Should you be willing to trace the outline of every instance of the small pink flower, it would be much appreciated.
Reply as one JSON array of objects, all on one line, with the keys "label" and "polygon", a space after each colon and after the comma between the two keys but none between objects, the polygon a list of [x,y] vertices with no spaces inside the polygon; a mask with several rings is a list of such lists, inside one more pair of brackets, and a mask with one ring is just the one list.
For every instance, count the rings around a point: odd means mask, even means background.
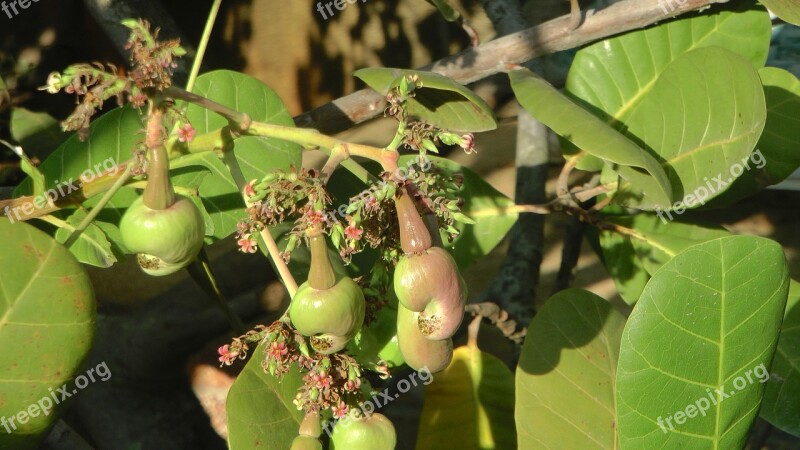
[{"label": "small pink flower", "polygon": [[346,238],[352,240],[359,240],[363,234],[364,230],[358,227],[351,223],[344,231]]},{"label": "small pink flower", "polygon": [[284,342],[273,342],[270,348],[269,355],[276,359],[280,359],[289,352]]},{"label": "small pink flower", "polygon": [[470,133],[469,133],[462,136],[462,142],[458,145],[463,149],[464,149],[467,154],[476,153],[474,145],[474,136]]},{"label": "small pink flower", "polygon": [[255,253],[257,249],[257,244],[256,240],[249,236],[247,236],[238,240],[237,242],[239,246],[239,250],[245,253]]},{"label": "small pink flower", "polygon": [[347,381],[344,386],[345,390],[352,392],[356,391],[360,388],[361,384],[361,380],[359,378],[355,378],[357,379]]},{"label": "small pink flower", "polygon": [[238,353],[230,351],[230,346],[226,344],[218,348],[219,358],[221,365],[227,365],[227,366],[231,365],[238,355]]},{"label": "small pink flower", "polygon": [[313,375],[312,379],[318,387],[322,389],[326,388],[330,388],[332,379],[326,372],[323,371],[318,374]]},{"label": "small pink flower", "polygon": [[342,418],[346,416],[349,408],[348,407],[343,401],[340,401],[338,405],[336,406],[332,406],[331,409],[333,413],[333,417],[339,419],[337,418]]},{"label": "small pink flower", "polygon": [[181,142],[190,142],[195,138],[196,131],[191,124],[187,123],[184,126],[178,129],[178,140]]},{"label": "small pink flower", "polygon": [[322,211],[309,210],[307,214],[309,224],[313,225],[317,225],[322,223],[326,221],[326,217]]},{"label": "small pink flower", "polygon": [[365,205],[365,209],[370,212],[373,212],[378,210],[380,206],[380,204],[377,199],[373,196],[371,196],[366,200]]},{"label": "small pink flower", "polygon": [[252,181],[247,183],[244,187],[244,194],[248,197],[252,197],[256,195],[255,191],[253,187],[253,184],[255,180]]}]

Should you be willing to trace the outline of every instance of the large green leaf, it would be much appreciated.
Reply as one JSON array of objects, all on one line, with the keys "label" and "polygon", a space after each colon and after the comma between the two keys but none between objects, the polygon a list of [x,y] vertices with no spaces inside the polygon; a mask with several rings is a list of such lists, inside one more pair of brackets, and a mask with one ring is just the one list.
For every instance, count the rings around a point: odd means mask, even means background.
[{"label": "large green leaf", "polygon": [[796,0],[760,0],[767,8],[781,19],[791,24],[800,26],[800,6]]},{"label": "large green leaf", "polygon": [[[90,138],[84,142],[80,141],[77,134],[72,135],[39,165],[39,170],[45,175],[48,188],[54,188],[67,182],[73,181],[79,184],[81,173],[93,177],[103,170],[103,165],[107,168],[120,163],[132,157],[132,153],[138,142],[142,140],[142,135],[138,133],[143,126],[137,110],[126,107],[112,110],[96,119],[90,124]],[[30,179],[25,179],[15,190],[15,196],[30,194],[32,187]]]},{"label": "large green leaf", "polygon": [[447,130],[453,130],[477,132],[496,129],[496,124],[492,110],[483,100],[468,88],[438,73],[390,68],[365,68],[354,72],[354,76],[358,77],[374,90],[384,95],[399,84],[404,75],[418,75],[421,86],[407,102],[407,110],[410,115]]},{"label": "large green leaf", "polygon": [[731,235],[728,231],[716,225],[684,221],[671,220],[671,214],[663,213],[662,215],[640,214],[633,216],[610,216],[604,220],[632,231],[628,235],[617,231],[603,230],[600,234],[600,242],[603,252],[603,259],[607,269],[614,280],[623,299],[629,304],[634,304],[638,299],[651,275],[673,257],[692,245]]},{"label": "large green leaf", "polygon": [[621,449],[660,448],[690,448],[697,449],[742,448],[758,410],[764,389],[764,382],[777,342],[788,291],[788,270],[782,247],[773,241],[752,236],[732,236],[712,240],[688,248],[663,265],[653,276],[629,318],[623,333],[616,382],[617,416]]},{"label": "large green leaf", "polygon": [[303,412],[298,410],[292,403],[299,387],[304,383],[295,365],[281,380],[264,372],[261,363],[264,357],[264,346],[260,345],[253,351],[253,355],[230,389],[227,400],[228,442],[231,449],[265,449],[284,450],[290,447],[293,439],[297,436],[299,425],[303,418]]},{"label": "large green leaf", "polygon": [[417,450],[437,449],[446,450],[510,449],[517,448],[514,427],[514,376],[503,362],[491,355],[481,351],[475,344],[456,348],[451,364],[444,371],[434,375],[433,380],[425,389],[425,397],[417,437]]},{"label": "large green leaf", "polygon": [[[751,62],[738,54],[720,47],[703,47],[684,54],[667,66],[648,93],[642,98],[626,122],[627,134],[641,142],[658,156],[667,172],[677,201],[672,209],[679,210],[684,207],[696,207],[727,190],[733,181],[744,172],[744,162],[748,161],[765,125],[766,113],[764,94],[759,77]],[[617,196],[619,202],[642,209],[663,209],[638,184],[647,177],[637,173],[620,186]]]},{"label": "large green leaf", "polygon": [[[771,36],[771,24],[768,14],[761,8],[754,8],[745,1],[732,9],[683,17],[644,30],[628,33],[590,45],[577,52],[566,82],[566,90],[589,105],[611,124],[620,129],[637,105],[653,87],[660,74],[670,63],[683,54],[695,49],[713,45],[741,53],[757,67],[763,66],[766,60]],[[596,160],[582,162],[581,168],[599,170],[601,165]]]},{"label": "large green leaf", "polygon": [[791,279],[789,294],[777,349],[770,370],[770,378],[766,386],[760,414],[765,419],[775,426],[796,436],[800,436],[800,404],[798,400],[800,396],[800,283]]},{"label": "large green leaf", "polygon": [[[3,238],[3,249],[0,254],[0,339],[2,376],[0,376],[0,414],[5,428],[0,431],[0,448],[20,450],[36,447],[37,442],[52,423],[56,421],[64,404],[51,401],[51,389],[60,401],[65,398],[57,390],[72,380],[90,350],[93,338],[95,314],[94,292],[88,276],[69,251],[43,232],[26,223],[14,223],[0,217],[0,234]],[[78,391],[68,383],[64,390],[70,396]]]},{"label": "large green leaf", "polygon": [[531,115],[587,153],[619,166],[617,170],[621,177],[636,183],[650,202],[666,208],[671,204],[672,190],[669,179],[660,164],[651,154],[591,113],[575,103],[544,80],[526,69],[510,71],[512,87],[520,103]]},{"label": "large green leaf", "polygon": [[800,81],[791,73],[783,69],[772,67],[763,67],[759,72],[764,91],[767,110],[766,124],[754,152],[750,156],[748,168],[725,193],[713,202],[712,206],[727,206],[753,194],[767,186],[776,184],[784,180],[800,167],[800,118]]},{"label": "large green leaf", "polygon": [[616,439],[614,381],[620,344],[625,318],[605,300],[590,292],[578,289],[569,289],[560,292],[548,300],[531,322],[518,364],[516,376],[517,407],[515,412],[520,449],[562,448],[567,449],[616,449]]},{"label": "large green leaf", "polygon": [[[456,228],[461,232],[449,248],[461,271],[465,270],[469,267],[479,258],[487,254],[499,244],[517,220],[517,213],[507,213],[506,210],[514,205],[514,202],[491,186],[480,176],[471,170],[447,159],[428,156],[429,159],[440,168],[449,173],[461,173],[464,179],[462,187],[458,194],[464,201],[462,213],[475,220],[475,224],[456,223]],[[404,165],[416,160],[416,156],[409,155],[401,157],[399,162]]]},{"label": "large green leaf", "polygon": [[[176,164],[180,164],[182,158],[190,159],[193,163],[202,165],[211,172],[211,176],[204,178],[199,189],[204,204],[214,224],[213,236],[219,240],[235,232],[237,222],[245,216],[245,207],[239,188],[230,174],[229,165],[236,164],[241,170],[246,181],[261,177],[275,170],[287,170],[292,166],[299,167],[301,163],[301,152],[298,145],[284,141],[261,137],[246,136],[236,139],[234,149],[235,158],[226,160],[212,153],[184,156],[175,160]],[[280,99],[274,91],[256,79],[234,71],[220,70],[201,75],[197,80],[194,92],[238,111],[248,113],[253,120],[284,126],[294,126],[293,120]],[[207,133],[227,125],[227,121],[222,116],[195,105],[189,105],[186,115],[198,133]]]},{"label": "large green leaf", "polygon": [[62,132],[58,121],[47,113],[33,112],[23,108],[12,108],[10,127],[11,134],[14,140],[20,143],[23,147],[28,155],[38,157],[42,159],[47,156],[64,142],[70,136]]}]

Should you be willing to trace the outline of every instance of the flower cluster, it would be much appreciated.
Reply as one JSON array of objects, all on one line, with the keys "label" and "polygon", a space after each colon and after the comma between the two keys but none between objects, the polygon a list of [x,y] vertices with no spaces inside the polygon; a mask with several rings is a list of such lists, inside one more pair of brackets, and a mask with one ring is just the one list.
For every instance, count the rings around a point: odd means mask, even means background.
[{"label": "flower cluster", "polygon": [[172,85],[172,77],[173,71],[177,66],[176,59],[187,53],[180,45],[179,40],[158,41],[159,28],[151,34],[149,22],[131,19],[123,21],[123,25],[131,29],[131,35],[125,48],[131,51],[131,60],[133,67],[130,73],[130,77],[139,89],[144,90],[154,89],[161,92]]},{"label": "flower cluster", "polygon": [[294,401],[296,407],[307,412],[322,412],[329,409],[335,418],[344,417],[349,409],[348,404],[361,398],[361,367],[352,357],[342,354],[333,354],[325,356],[319,355],[309,358],[302,358],[300,362],[301,370],[306,372],[303,378],[304,384],[299,390]]},{"label": "flower cluster", "polygon": [[105,101],[115,97],[120,105],[126,100],[137,108],[143,106],[148,98],[149,90],[161,91],[172,85],[172,72],[176,65],[175,60],[186,53],[179,45],[179,40],[157,41],[158,30],[151,35],[148,22],[132,20],[123,20],[123,24],[132,30],[126,48],[131,50],[132,70],[128,73],[111,64],[75,64],[62,71],[49,74],[46,86],[39,88],[50,93],[57,93],[63,89],[67,94],[75,94],[78,99],[78,105],[69,117],[61,123],[63,131],[78,131],[81,140],[88,138],[89,123],[97,111],[102,108]]}]

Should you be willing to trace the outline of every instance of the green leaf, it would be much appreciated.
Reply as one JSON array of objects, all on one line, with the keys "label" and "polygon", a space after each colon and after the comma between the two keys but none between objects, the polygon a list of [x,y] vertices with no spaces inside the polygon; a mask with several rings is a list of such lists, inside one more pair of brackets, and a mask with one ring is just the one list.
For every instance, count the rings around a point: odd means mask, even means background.
[{"label": "green leaf", "polygon": [[[39,165],[39,170],[45,175],[49,189],[57,188],[71,181],[79,188],[81,174],[93,178],[105,169],[112,167],[132,157],[132,152],[136,145],[142,138],[138,131],[143,128],[138,112],[128,107],[112,110],[93,121],[90,126],[90,138],[82,143],[76,134],[72,135]],[[27,178],[14,191],[14,196],[27,195],[32,192],[31,180]]]},{"label": "green leaf", "polygon": [[[213,237],[220,240],[235,232],[237,222],[246,216],[244,202],[236,183],[230,174],[228,164],[237,164],[241,169],[246,181],[258,178],[276,170],[288,170],[291,166],[301,167],[301,153],[299,145],[271,138],[245,136],[236,139],[234,149],[235,161],[225,161],[211,152],[200,155],[187,155],[175,160],[176,164],[181,164],[184,158],[201,165],[211,171],[211,175],[202,180],[199,191],[205,206],[213,222]],[[253,120],[284,126],[294,126],[293,119],[275,92],[256,79],[240,73],[224,70],[202,74],[197,80],[194,92],[238,111],[248,113]],[[189,105],[185,115],[199,133],[206,133],[227,126],[227,120],[217,114],[195,105]]]},{"label": "green leaf", "polygon": [[261,365],[264,355],[264,347],[260,345],[253,351],[253,355],[230,389],[227,400],[228,442],[231,449],[267,449],[284,450],[290,447],[293,439],[297,436],[299,425],[303,418],[303,413],[292,404],[298,389],[303,383],[300,373],[295,365],[280,381],[275,377],[264,372]]},{"label": "green leaf", "polygon": [[616,449],[616,440],[614,382],[620,344],[625,318],[605,300],[590,292],[578,289],[569,289],[560,292],[548,300],[532,321],[523,347],[516,375],[517,406],[516,419],[520,449],[562,448],[567,449]]},{"label": "green leaf", "polygon": [[760,0],[767,8],[781,19],[794,25],[800,26],[800,7],[796,0]]},{"label": "green leaf", "polygon": [[365,68],[354,72],[354,76],[358,77],[374,90],[384,95],[400,84],[401,79],[407,75],[418,75],[421,87],[414,91],[414,96],[408,99],[407,110],[410,115],[446,130],[479,132],[496,129],[496,124],[492,110],[484,101],[471,90],[447,77],[431,72],[385,68]]},{"label": "green leaf", "polygon": [[[640,101],[626,122],[628,136],[634,137],[657,155],[665,168],[674,191],[676,203],[672,209],[697,207],[725,191],[744,170],[744,162],[749,160],[766,122],[766,110],[763,87],[751,62],[738,54],[719,47],[704,47],[684,54],[667,66],[649,92]],[[652,200],[639,185],[647,177],[637,173],[620,186],[615,201],[641,209],[665,209]]]},{"label": "green leaf", "polygon": [[[474,220],[476,224],[470,224],[466,222],[455,222],[455,228],[461,232],[449,248],[459,267],[462,272],[472,265],[477,259],[486,255],[499,244],[517,220],[517,213],[506,213],[506,209],[514,206],[514,202],[491,186],[479,175],[467,168],[447,159],[429,156],[426,156],[439,168],[451,174],[462,173],[464,180],[461,188],[456,195],[464,200],[462,214]],[[399,164],[404,165],[417,160],[415,155],[406,155],[399,158]]]},{"label": "green leaf", "polygon": [[791,280],[785,315],[775,355],[770,370],[770,378],[767,383],[760,412],[760,416],[776,427],[800,437],[800,403],[798,399],[800,395],[800,283]]},{"label": "green leaf", "polygon": [[38,157],[42,159],[47,156],[64,142],[70,136],[61,131],[59,122],[54,118],[46,113],[33,112],[23,108],[13,108],[11,114],[10,128],[13,139],[19,143],[25,150],[27,154]]},{"label": "green leaf", "polygon": [[767,110],[766,123],[755,150],[751,153],[747,170],[735,181],[728,191],[714,201],[712,205],[718,207],[731,205],[740,200],[758,192],[767,186],[777,184],[789,177],[800,165],[800,154],[797,150],[800,146],[800,135],[797,131],[800,127],[800,81],[791,73],[785,70],[773,67],[764,67],[758,71],[764,90]]},{"label": "green leaf", "polygon": [[[695,49],[714,45],[738,52],[747,58],[757,67],[763,66],[767,57],[771,35],[771,22],[767,13],[761,8],[755,8],[746,1],[732,9],[724,10],[714,9],[713,13],[689,15],[644,30],[628,33],[590,45],[578,51],[569,72],[565,90],[588,104],[595,113],[620,130],[634,109],[652,88],[663,70],[673,61],[683,54]],[[603,165],[595,161],[581,161],[579,168],[597,171]]]},{"label": "green leaf", "polygon": [[788,291],[788,269],[781,245],[767,239],[748,236],[733,236],[716,239],[689,247],[661,267],[653,276],[629,318],[623,334],[616,381],[616,396],[620,448],[692,448],[696,449],[743,448],[749,429],[757,414],[764,388],[763,382],[775,349]]},{"label": "green leaf", "polygon": [[526,69],[510,71],[511,84],[519,102],[532,116],[587,153],[619,166],[617,170],[621,177],[637,182],[649,200],[666,208],[671,203],[672,191],[669,179],[657,160],[638,145],[585,109],[579,106],[544,80]]},{"label": "green leaf", "polygon": [[[3,350],[0,364],[4,370],[0,378],[0,418],[16,418],[16,429],[0,431],[0,448],[20,450],[37,448],[37,443],[47,430],[59,417],[64,403],[46,402],[45,398],[51,398],[51,393],[72,380],[90,350],[93,338],[95,314],[94,292],[87,274],[70,252],[43,232],[26,223],[12,223],[2,217],[0,221],[0,235],[4,239],[3,250],[0,255],[0,346]],[[24,425],[19,419],[21,413],[35,407],[40,409],[31,412],[36,416],[23,417]],[[44,415],[43,407],[53,408]],[[73,386],[67,386],[69,393]]]},{"label": "green leaf", "polygon": [[[84,230],[76,241],[69,249],[69,250],[79,261],[96,267],[107,268],[112,266],[117,260],[110,243],[105,233],[97,224],[93,222]],[[68,226],[61,227],[56,231],[55,238],[60,244],[64,243],[74,231],[75,229],[88,214],[85,210],[79,209],[68,218],[66,222]]]},{"label": "green leaf", "polygon": [[697,222],[673,220],[676,215],[664,213],[663,215],[642,214],[626,217],[609,217],[608,221],[633,230],[635,236],[626,235],[625,238],[631,242],[641,265],[651,274],[655,273],[660,267],[682,251],[693,245],[714,239],[732,235],[726,229],[718,225]]},{"label": "green leaf", "polygon": [[632,305],[637,302],[651,276],[637,258],[636,251],[630,238],[619,233],[603,229],[599,234],[599,242],[602,253],[602,259],[606,269],[613,280],[619,294],[627,304]]},{"label": "green leaf", "polygon": [[417,437],[417,449],[457,449],[461,450],[478,449],[517,449],[514,428],[514,377],[506,365],[495,357],[482,351],[474,344],[456,348],[451,364],[443,371],[432,376],[433,380],[426,386],[424,402]]}]

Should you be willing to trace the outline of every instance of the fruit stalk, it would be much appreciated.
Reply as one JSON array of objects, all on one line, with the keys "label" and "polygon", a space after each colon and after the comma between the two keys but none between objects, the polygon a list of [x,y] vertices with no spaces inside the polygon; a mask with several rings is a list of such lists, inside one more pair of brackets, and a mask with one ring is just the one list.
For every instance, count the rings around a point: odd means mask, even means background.
[{"label": "fruit stalk", "polygon": [[169,160],[166,148],[164,144],[165,138],[163,124],[163,110],[159,108],[154,108],[149,115],[146,132],[146,145],[149,159],[148,180],[143,196],[145,205],[154,210],[163,210],[169,208],[175,201],[175,193],[169,175]]}]

